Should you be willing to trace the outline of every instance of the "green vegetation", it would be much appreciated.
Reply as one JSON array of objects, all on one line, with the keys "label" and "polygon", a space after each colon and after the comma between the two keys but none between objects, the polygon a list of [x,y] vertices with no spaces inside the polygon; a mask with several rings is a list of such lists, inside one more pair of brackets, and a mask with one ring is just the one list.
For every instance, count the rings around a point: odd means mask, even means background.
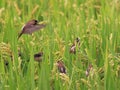
[{"label": "green vegetation", "polygon": [[[0,0],[0,90],[120,90],[120,0]],[[31,19],[36,19],[47,23],[47,26],[43,29],[30,35],[23,35],[18,41],[17,38],[18,34],[21,30],[22,26]],[[66,74],[59,73],[56,65],[56,62],[61,59],[64,62],[67,72]],[[80,39],[80,48],[76,46],[76,54],[69,53],[70,48],[74,41],[78,36]],[[39,62],[34,61],[34,54],[43,51],[43,58],[42,62],[38,63]],[[93,65],[87,77],[85,73],[89,66],[89,65]],[[17,55],[21,52],[21,56]]]}]

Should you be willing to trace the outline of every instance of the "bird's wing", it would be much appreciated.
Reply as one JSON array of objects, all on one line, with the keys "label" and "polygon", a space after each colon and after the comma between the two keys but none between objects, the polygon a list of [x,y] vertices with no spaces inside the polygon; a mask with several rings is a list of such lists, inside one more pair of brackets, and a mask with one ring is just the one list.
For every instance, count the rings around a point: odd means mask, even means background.
[{"label": "bird's wing", "polygon": [[32,33],[41,29],[45,27],[47,25],[43,24],[39,24],[35,25],[32,25],[28,27],[26,27],[24,33],[27,34],[32,34]]}]

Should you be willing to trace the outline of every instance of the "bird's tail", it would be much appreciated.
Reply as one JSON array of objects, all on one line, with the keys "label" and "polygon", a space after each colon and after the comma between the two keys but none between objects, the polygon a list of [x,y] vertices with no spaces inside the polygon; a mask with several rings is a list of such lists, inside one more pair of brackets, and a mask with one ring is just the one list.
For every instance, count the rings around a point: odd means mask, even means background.
[{"label": "bird's tail", "polygon": [[21,32],[18,36],[18,40],[20,38],[23,33]]}]

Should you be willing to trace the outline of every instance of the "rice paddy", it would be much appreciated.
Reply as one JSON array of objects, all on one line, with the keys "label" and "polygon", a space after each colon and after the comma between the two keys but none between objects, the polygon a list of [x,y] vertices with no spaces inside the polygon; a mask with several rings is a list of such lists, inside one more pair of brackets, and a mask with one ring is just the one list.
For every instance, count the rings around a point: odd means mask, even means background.
[{"label": "rice paddy", "polygon": [[[0,0],[0,90],[120,90],[120,1],[118,0],[56,0]],[[43,23],[47,26],[40,30],[35,32],[30,35],[28,34],[23,34],[18,40],[18,36],[21,31],[23,26],[29,21],[34,19],[37,20],[41,23]]]}]

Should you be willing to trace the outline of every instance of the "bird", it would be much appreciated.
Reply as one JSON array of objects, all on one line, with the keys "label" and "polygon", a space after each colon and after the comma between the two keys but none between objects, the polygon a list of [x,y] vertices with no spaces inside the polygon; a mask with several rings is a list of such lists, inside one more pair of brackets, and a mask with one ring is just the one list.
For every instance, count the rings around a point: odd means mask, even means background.
[{"label": "bird", "polygon": [[93,66],[94,65],[90,64],[87,69],[85,73],[86,75],[86,77],[88,77],[90,73],[90,72],[93,68]]},{"label": "bird", "polygon": [[45,24],[39,24],[38,20],[33,19],[29,21],[23,26],[23,27],[21,32],[19,33],[18,38],[18,39],[24,34],[30,34],[30,35],[34,32],[39,30],[45,27],[47,25]]},{"label": "bird", "polygon": [[80,46],[80,39],[81,38],[77,37],[74,42],[70,48],[69,52],[75,54],[76,54],[76,46],[78,45],[79,48]]},{"label": "bird", "polygon": [[58,62],[57,60],[57,66],[60,73],[62,73],[66,74],[66,69],[64,64],[63,61],[59,60]]},{"label": "bird", "polygon": [[34,60],[38,62],[41,62],[42,61],[43,53],[44,52],[41,52],[34,54]]}]

